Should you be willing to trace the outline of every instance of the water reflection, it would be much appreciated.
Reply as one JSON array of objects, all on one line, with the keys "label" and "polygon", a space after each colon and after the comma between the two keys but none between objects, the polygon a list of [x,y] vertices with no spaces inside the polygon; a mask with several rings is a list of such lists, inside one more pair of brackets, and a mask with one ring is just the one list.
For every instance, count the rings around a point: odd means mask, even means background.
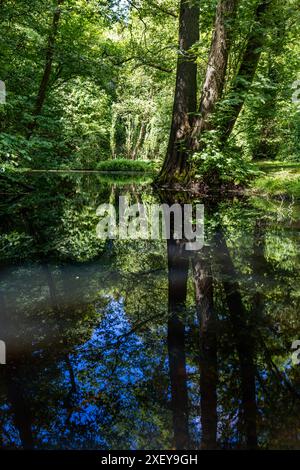
[{"label": "water reflection", "polygon": [[299,207],[257,199],[233,198],[221,201],[204,200],[206,244],[199,252],[186,251],[185,240],[153,241],[101,241],[96,238],[97,208],[101,202],[117,202],[119,195],[126,195],[134,202],[187,202],[189,195],[156,194],[146,185],[122,181],[120,185],[98,180],[96,176],[39,175],[5,185],[7,200],[2,206],[0,339],[7,344],[7,366],[1,366],[0,408],[1,448],[130,449],[299,448],[299,368],[291,363],[291,344],[299,335],[299,237]]}]

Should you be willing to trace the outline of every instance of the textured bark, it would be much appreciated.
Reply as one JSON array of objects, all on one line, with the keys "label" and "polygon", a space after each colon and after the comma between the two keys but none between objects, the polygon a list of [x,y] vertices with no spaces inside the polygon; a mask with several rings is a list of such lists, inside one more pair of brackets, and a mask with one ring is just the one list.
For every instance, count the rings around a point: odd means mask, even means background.
[{"label": "textured bark", "polygon": [[246,46],[235,82],[231,90],[231,96],[235,97],[235,102],[230,108],[227,114],[227,118],[226,123],[222,131],[222,140],[225,142],[230,135],[233,129],[242,109],[248,92],[253,82],[262,51],[266,39],[267,29],[267,13],[269,8],[272,3],[272,0],[261,0],[258,5],[255,12],[255,23],[251,32]]},{"label": "textured bark", "polygon": [[235,18],[237,8],[238,0],[221,0],[217,6],[214,30],[212,38],[210,51],[206,73],[200,102],[199,115],[195,120],[193,128],[191,146],[195,149],[199,148],[198,136],[199,138],[202,132],[211,128],[210,118],[214,111],[217,103],[221,99],[225,83],[230,48],[230,44],[232,25]]},{"label": "textured bark", "polygon": [[182,174],[186,170],[188,152],[186,147],[187,139],[190,134],[193,117],[197,109],[197,65],[195,61],[195,56],[191,50],[192,46],[198,42],[199,38],[199,2],[190,0],[181,0],[180,6],[179,27],[179,52],[177,64],[177,71],[172,120],[170,136],[166,158],[159,177],[159,181],[163,183],[171,180]]},{"label": "textured bark", "polygon": [[147,123],[143,120],[142,120],[139,134],[134,148],[132,154],[132,159],[134,160],[137,158],[138,154],[142,147],[145,140],[147,129]]},{"label": "textured bark", "polygon": [[206,249],[204,249],[202,255],[197,255],[193,262],[196,303],[200,327],[199,337],[200,363],[200,382],[201,424],[202,435],[201,444],[202,449],[215,449],[217,446],[217,394],[216,390],[217,384],[217,349],[216,326],[216,318],[213,306],[213,283],[209,255]]},{"label": "textured bark", "polygon": [[[220,0],[217,6],[216,15],[207,69],[202,92],[199,110],[196,116],[197,84],[197,67],[193,58],[186,55],[186,60],[178,59],[176,89],[175,93],[172,126],[167,155],[160,176],[160,183],[169,182],[181,176],[181,180],[188,171],[188,158],[190,153],[200,148],[199,138],[202,132],[211,127],[210,118],[215,109],[217,103],[221,99],[226,78],[232,26],[236,12],[238,0]],[[180,19],[180,41],[186,40],[186,51],[199,40],[199,8],[195,7],[185,10],[182,1]]]},{"label": "textured bark", "polygon": [[32,122],[28,125],[28,137],[30,138],[37,124],[37,117],[41,114],[42,110],[45,100],[50,78],[51,74],[54,55],[54,49],[58,31],[59,24],[61,13],[60,5],[63,4],[64,0],[57,0],[57,5],[55,9],[53,14],[52,23],[49,34],[46,52],[46,57],[44,69],[38,92],[36,100],[33,114],[33,118]]}]

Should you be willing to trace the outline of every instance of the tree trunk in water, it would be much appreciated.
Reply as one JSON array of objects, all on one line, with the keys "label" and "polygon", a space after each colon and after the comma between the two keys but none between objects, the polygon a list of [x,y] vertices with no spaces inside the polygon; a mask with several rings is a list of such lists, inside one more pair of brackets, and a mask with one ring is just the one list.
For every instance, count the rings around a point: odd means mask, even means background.
[{"label": "tree trunk in water", "polygon": [[54,49],[58,31],[58,29],[61,13],[60,5],[65,1],[63,0],[57,0],[57,5],[54,11],[53,16],[52,23],[48,39],[45,64],[42,79],[39,88],[37,96],[33,113],[33,119],[28,126],[27,133],[28,138],[30,138],[37,124],[37,119],[41,112],[45,101],[46,95],[51,73],[53,60],[54,56]]},{"label": "tree trunk in water", "polygon": [[200,104],[199,115],[195,120],[193,127],[191,148],[195,149],[199,149],[200,145],[198,139],[202,132],[212,128],[212,124],[209,120],[215,109],[216,105],[222,97],[226,77],[229,53],[230,49],[230,43],[232,26],[236,13],[238,0],[221,0],[217,6],[214,30],[212,38],[210,51]]},{"label": "tree trunk in water", "polygon": [[186,148],[187,140],[191,130],[191,126],[193,122],[193,115],[197,110],[197,65],[195,61],[195,56],[191,49],[199,40],[199,2],[190,0],[181,0],[180,6],[179,27],[179,52],[177,64],[177,71],[173,110],[171,129],[167,153],[166,158],[159,177],[159,183],[166,183],[175,180],[185,172],[187,165],[187,161],[188,149]]},{"label": "tree trunk in water", "polygon": [[[18,431],[23,449],[34,449],[34,442],[32,430],[32,413],[31,415],[29,400],[24,390],[26,386],[27,380],[25,373],[22,369],[24,359],[22,354],[18,348],[23,349],[20,346],[20,339],[18,339],[18,347],[16,347],[10,337],[13,327],[9,323],[12,316],[6,305],[6,300],[3,293],[0,290],[0,319],[2,339],[5,341],[7,353],[7,359],[4,372],[6,380],[7,394],[8,401],[11,403],[14,423]],[[6,331],[8,332],[6,337]]]},{"label": "tree trunk in water", "polygon": [[11,364],[6,366],[7,386],[8,398],[12,406],[14,417],[14,421],[19,433],[23,449],[29,450],[34,448],[34,442],[32,430],[32,418],[31,413],[28,407],[28,399],[24,396],[24,392],[23,390],[26,379],[22,375],[22,371],[20,374],[20,367],[16,361],[8,359]]},{"label": "tree trunk in water", "polygon": [[169,297],[168,306],[170,316],[168,322],[168,336],[167,340],[168,346],[169,366],[169,370],[171,386],[171,393],[173,420],[174,436],[174,445],[177,450],[189,448],[189,429],[188,422],[189,418],[188,409],[188,398],[185,348],[185,326],[178,315],[184,311],[187,292],[188,267],[189,263],[188,259],[184,254],[184,244],[177,240],[171,238],[168,242]]},{"label": "tree trunk in water", "polygon": [[247,93],[252,85],[265,41],[266,39],[267,13],[272,2],[272,0],[262,0],[256,8],[255,17],[255,24],[249,37],[247,44],[235,82],[230,93],[235,99],[235,103],[231,105],[229,110],[226,114],[226,123],[222,131],[222,139],[224,143],[230,135],[233,129],[243,107]]},{"label": "tree trunk in water", "polygon": [[202,434],[201,449],[216,449],[217,445],[217,395],[216,391],[217,383],[217,350],[216,327],[216,319],[213,307],[213,284],[209,256],[208,250],[204,249],[203,254],[197,255],[193,261],[193,266],[195,289],[197,311],[200,327],[200,332],[199,337],[200,343],[199,347],[200,355],[200,368],[201,422]]},{"label": "tree trunk in water", "polygon": [[257,448],[257,429],[256,420],[257,414],[255,376],[256,370],[254,360],[254,341],[253,332],[247,323],[247,318],[238,285],[236,272],[227,246],[226,241],[221,229],[215,236],[216,246],[216,261],[222,277],[224,290],[234,334],[237,352],[239,357],[241,380],[241,388],[243,415],[247,448],[252,449]]}]

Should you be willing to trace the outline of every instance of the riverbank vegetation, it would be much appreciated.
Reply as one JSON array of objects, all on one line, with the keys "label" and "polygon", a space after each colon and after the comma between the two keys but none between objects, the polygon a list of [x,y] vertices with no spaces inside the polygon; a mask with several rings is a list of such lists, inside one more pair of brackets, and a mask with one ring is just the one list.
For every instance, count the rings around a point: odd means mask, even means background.
[{"label": "riverbank vegetation", "polygon": [[129,172],[148,173],[152,173],[155,171],[155,167],[154,162],[142,160],[130,160],[123,158],[117,158],[119,159],[108,160],[97,163],[97,170],[102,171],[109,172],[114,171]]},{"label": "riverbank vegetation", "polygon": [[[149,165],[158,169],[157,184],[161,186],[186,186],[201,182],[213,187],[243,185],[255,176],[251,162],[267,159],[272,162],[300,162],[299,51],[299,9],[297,0],[204,0],[155,0],[93,1],[73,0],[34,0],[30,2],[9,0],[0,4],[2,31],[0,64],[1,76],[6,88],[6,104],[0,104],[0,152],[1,166],[6,172],[14,169],[96,169],[112,171],[144,171]],[[284,187],[285,178],[294,179],[288,172],[281,175]],[[294,182],[287,185],[294,189]]]},{"label": "riverbank vegetation", "polygon": [[[254,190],[272,197],[277,197],[293,199],[300,199],[300,164],[294,164],[291,167],[286,165],[286,168],[271,171],[266,172],[268,173],[263,172],[261,176],[256,178],[253,183],[253,188]],[[269,165],[265,165],[268,167]]]}]

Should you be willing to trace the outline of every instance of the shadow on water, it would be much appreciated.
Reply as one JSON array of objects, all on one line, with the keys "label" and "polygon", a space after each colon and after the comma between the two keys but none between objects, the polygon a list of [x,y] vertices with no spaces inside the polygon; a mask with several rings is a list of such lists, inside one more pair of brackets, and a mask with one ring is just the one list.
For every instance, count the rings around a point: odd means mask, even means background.
[{"label": "shadow on water", "polygon": [[[0,365],[1,448],[72,449],[188,449],[299,448],[299,399],[300,367],[292,363],[292,342],[299,338],[299,207],[258,198],[190,199],[188,194],[154,194],[147,184],[122,181],[117,184],[94,175],[35,175],[10,180],[1,191],[6,193],[6,202],[2,204],[0,318],[0,339],[6,343],[6,365]],[[131,202],[156,203],[205,203],[205,245],[200,251],[187,251],[185,239],[176,239],[172,223],[170,240],[99,240],[96,235],[97,209],[100,204],[109,202],[117,206],[120,195],[127,195]]]}]

